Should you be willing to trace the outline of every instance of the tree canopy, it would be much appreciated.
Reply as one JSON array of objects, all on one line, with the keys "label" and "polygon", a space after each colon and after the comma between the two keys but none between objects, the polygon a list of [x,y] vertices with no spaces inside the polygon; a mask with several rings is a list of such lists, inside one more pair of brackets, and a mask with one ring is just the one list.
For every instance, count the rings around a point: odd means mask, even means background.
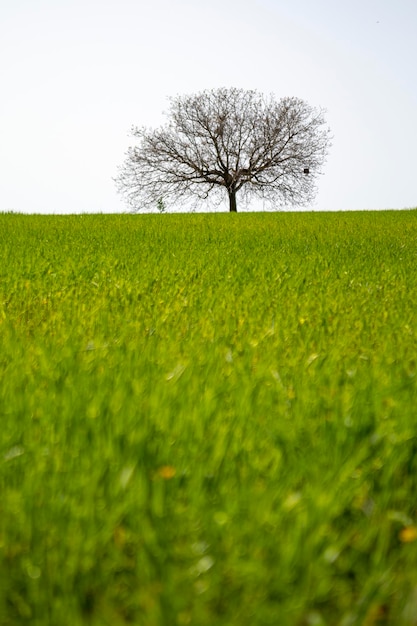
[{"label": "tree canopy", "polygon": [[161,201],[166,206],[194,201],[212,201],[220,203],[227,197],[230,211],[237,211],[237,196],[247,202],[254,198],[262,199],[273,206],[304,206],[312,201],[316,193],[316,181],[327,156],[330,140],[322,109],[315,109],[303,100],[295,97],[285,97],[278,101],[272,96],[267,97],[253,90],[222,88],[171,98],[166,126],[155,129],[133,127],[132,134],[139,142],[129,149],[116,181],[117,187],[134,211],[154,207]]}]

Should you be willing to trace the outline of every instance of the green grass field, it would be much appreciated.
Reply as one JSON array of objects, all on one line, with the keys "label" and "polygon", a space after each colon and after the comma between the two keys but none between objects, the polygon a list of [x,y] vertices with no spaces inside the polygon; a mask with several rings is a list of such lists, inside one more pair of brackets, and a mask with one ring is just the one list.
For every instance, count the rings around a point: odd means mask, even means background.
[{"label": "green grass field", "polygon": [[417,211],[374,213],[325,213],[41,216],[0,214],[0,626],[330,626],[417,625]]}]

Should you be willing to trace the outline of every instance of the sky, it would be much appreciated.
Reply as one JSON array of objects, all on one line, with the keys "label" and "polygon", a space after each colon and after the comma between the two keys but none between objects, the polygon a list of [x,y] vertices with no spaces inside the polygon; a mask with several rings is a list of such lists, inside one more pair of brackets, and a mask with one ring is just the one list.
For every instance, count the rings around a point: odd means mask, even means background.
[{"label": "sky", "polygon": [[411,0],[206,0],[0,0],[0,211],[17,211],[27,213],[116,213],[130,210],[116,191],[113,180],[129,146],[135,142],[129,134],[132,126],[156,127],[164,123],[169,97],[220,87],[251,88],[276,97],[295,96],[305,99],[311,106],[324,108],[333,139],[328,159],[318,182],[319,191],[309,210],[403,209],[417,206],[416,146],[417,142],[417,36],[417,1]]}]

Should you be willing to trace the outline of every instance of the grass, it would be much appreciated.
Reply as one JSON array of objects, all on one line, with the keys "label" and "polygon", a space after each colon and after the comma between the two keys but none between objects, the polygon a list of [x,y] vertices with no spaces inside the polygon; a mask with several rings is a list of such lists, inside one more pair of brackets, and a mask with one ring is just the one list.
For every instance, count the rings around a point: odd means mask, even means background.
[{"label": "grass", "polygon": [[0,216],[0,625],[264,626],[384,625],[415,626],[417,619],[417,441],[415,421],[416,393],[417,211],[317,214],[162,215]]}]

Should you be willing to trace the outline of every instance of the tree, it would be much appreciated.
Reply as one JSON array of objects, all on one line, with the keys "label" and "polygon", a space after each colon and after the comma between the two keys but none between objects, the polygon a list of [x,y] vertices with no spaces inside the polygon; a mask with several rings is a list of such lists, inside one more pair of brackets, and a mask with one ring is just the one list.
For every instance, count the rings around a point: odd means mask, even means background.
[{"label": "tree", "polygon": [[227,193],[230,211],[237,211],[237,194],[247,201],[254,197],[281,205],[285,204],[304,206],[313,200],[316,190],[315,180],[325,160],[330,142],[322,110],[314,109],[301,99],[289,97],[276,101],[273,96],[267,98],[255,91],[232,88],[223,88],[171,98],[167,124],[157,129],[133,128],[132,135],[140,141],[138,146],[130,147],[116,181],[119,190],[135,210],[156,205],[162,196],[165,203],[189,201],[193,196],[200,201],[210,199],[221,202]]}]

